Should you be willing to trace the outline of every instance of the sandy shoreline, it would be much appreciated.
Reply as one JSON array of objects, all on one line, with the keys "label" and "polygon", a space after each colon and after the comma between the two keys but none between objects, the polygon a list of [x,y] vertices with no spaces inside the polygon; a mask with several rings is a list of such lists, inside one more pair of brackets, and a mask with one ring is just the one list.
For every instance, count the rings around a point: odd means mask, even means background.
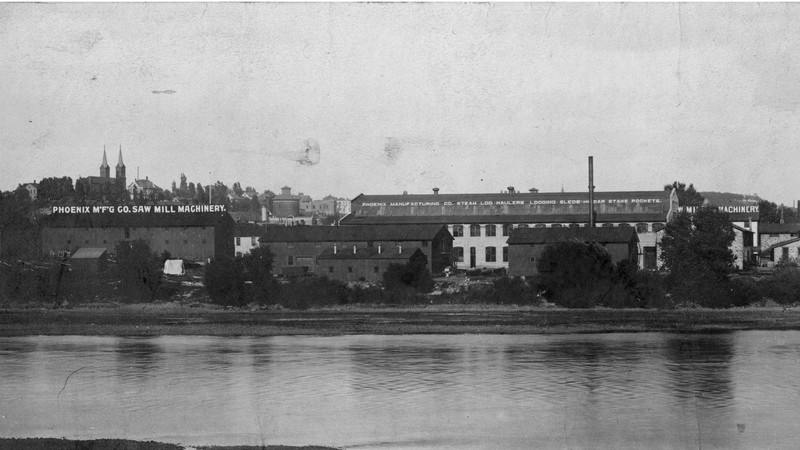
[{"label": "sandy shoreline", "polygon": [[765,307],[714,310],[701,308],[668,310],[612,309],[577,310],[489,305],[444,305],[396,307],[353,306],[303,311],[286,311],[223,309],[207,305],[195,306],[167,303],[58,309],[36,308],[0,308],[0,336],[59,335],[191,335],[246,336],[375,334],[545,334],[658,331],[689,332],[715,332],[729,330],[800,330],[800,308]]}]

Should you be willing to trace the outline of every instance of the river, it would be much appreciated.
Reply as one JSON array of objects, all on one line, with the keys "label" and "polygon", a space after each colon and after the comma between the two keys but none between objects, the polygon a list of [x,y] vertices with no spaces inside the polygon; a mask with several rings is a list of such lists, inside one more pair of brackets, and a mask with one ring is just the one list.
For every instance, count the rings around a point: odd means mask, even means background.
[{"label": "river", "polygon": [[505,448],[688,448],[796,448],[800,412],[800,331],[740,331],[716,334],[643,333],[570,335],[445,335],[300,337],[198,337],[194,336],[126,337],[45,336],[0,338],[0,437],[128,438],[194,445],[276,444],[371,448]]}]

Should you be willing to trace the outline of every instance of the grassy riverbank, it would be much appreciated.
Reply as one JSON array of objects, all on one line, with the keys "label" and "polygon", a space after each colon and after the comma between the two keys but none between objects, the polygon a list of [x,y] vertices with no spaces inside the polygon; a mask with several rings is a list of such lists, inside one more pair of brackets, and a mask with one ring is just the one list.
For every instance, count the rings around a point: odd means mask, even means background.
[{"label": "grassy riverbank", "polygon": [[657,331],[692,332],[710,332],[728,330],[769,330],[800,329],[800,308],[758,307],[719,309],[691,308],[663,310],[637,309],[595,309],[585,310],[495,305],[445,305],[390,307],[350,305],[336,308],[314,309],[303,311],[228,309],[207,305],[172,303],[124,305],[96,305],[71,309],[28,308],[22,309],[8,308],[0,310],[0,336],[51,335],[196,335],[239,336],[379,334],[544,334]]},{"label": "grassy riverbank", "polygon": [[49,438],[26,438],[22,439],[8,438],[0,438],[0,450],[17,450],[21,449],[30,450],[160,450],[181,450],[189,448],[200,450],[316,450],[332,450],[331,447],[308,446],[300,447],[273,445],[263,446],[233,446],[185,447],[180,445],[148,441],[138,441],[118,439],[76,440]]}]

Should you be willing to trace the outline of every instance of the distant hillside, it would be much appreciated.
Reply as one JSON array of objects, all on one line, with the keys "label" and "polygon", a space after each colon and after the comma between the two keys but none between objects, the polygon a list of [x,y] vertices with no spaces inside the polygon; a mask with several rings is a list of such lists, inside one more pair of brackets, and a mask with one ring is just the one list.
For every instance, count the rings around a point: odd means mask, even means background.
[{"label": "distant hillside", "polygon": [[762,200],[758,195],[752,194],[740,194],[724,192],[699,192],[705,198],[708,203],[719,206],[734,205],[745,205],[749,204],[756,205]]}]

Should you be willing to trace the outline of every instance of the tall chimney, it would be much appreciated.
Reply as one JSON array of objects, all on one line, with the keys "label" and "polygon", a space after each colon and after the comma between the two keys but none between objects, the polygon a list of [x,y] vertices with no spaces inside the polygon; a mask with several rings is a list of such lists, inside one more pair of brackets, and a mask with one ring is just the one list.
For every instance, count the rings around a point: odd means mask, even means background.
[{"label": "tall chimney", "polygon": [[434,187],[433,189],[433,193],[434,195],[438,195],[439,189],[438,187]]},{"label": "tall chimney", "polygon": [[588,156],[589,180],[589,211],[590,215],[589,222],[589,227],[594,228],[595,226],[594,201],[594,191],[595,187],[593,181],[593,156]]},{"label": "tall chimney", "polygon": [[508,193],[513,194],[515,193],[515,188],[512,186],[508,186]]}]

